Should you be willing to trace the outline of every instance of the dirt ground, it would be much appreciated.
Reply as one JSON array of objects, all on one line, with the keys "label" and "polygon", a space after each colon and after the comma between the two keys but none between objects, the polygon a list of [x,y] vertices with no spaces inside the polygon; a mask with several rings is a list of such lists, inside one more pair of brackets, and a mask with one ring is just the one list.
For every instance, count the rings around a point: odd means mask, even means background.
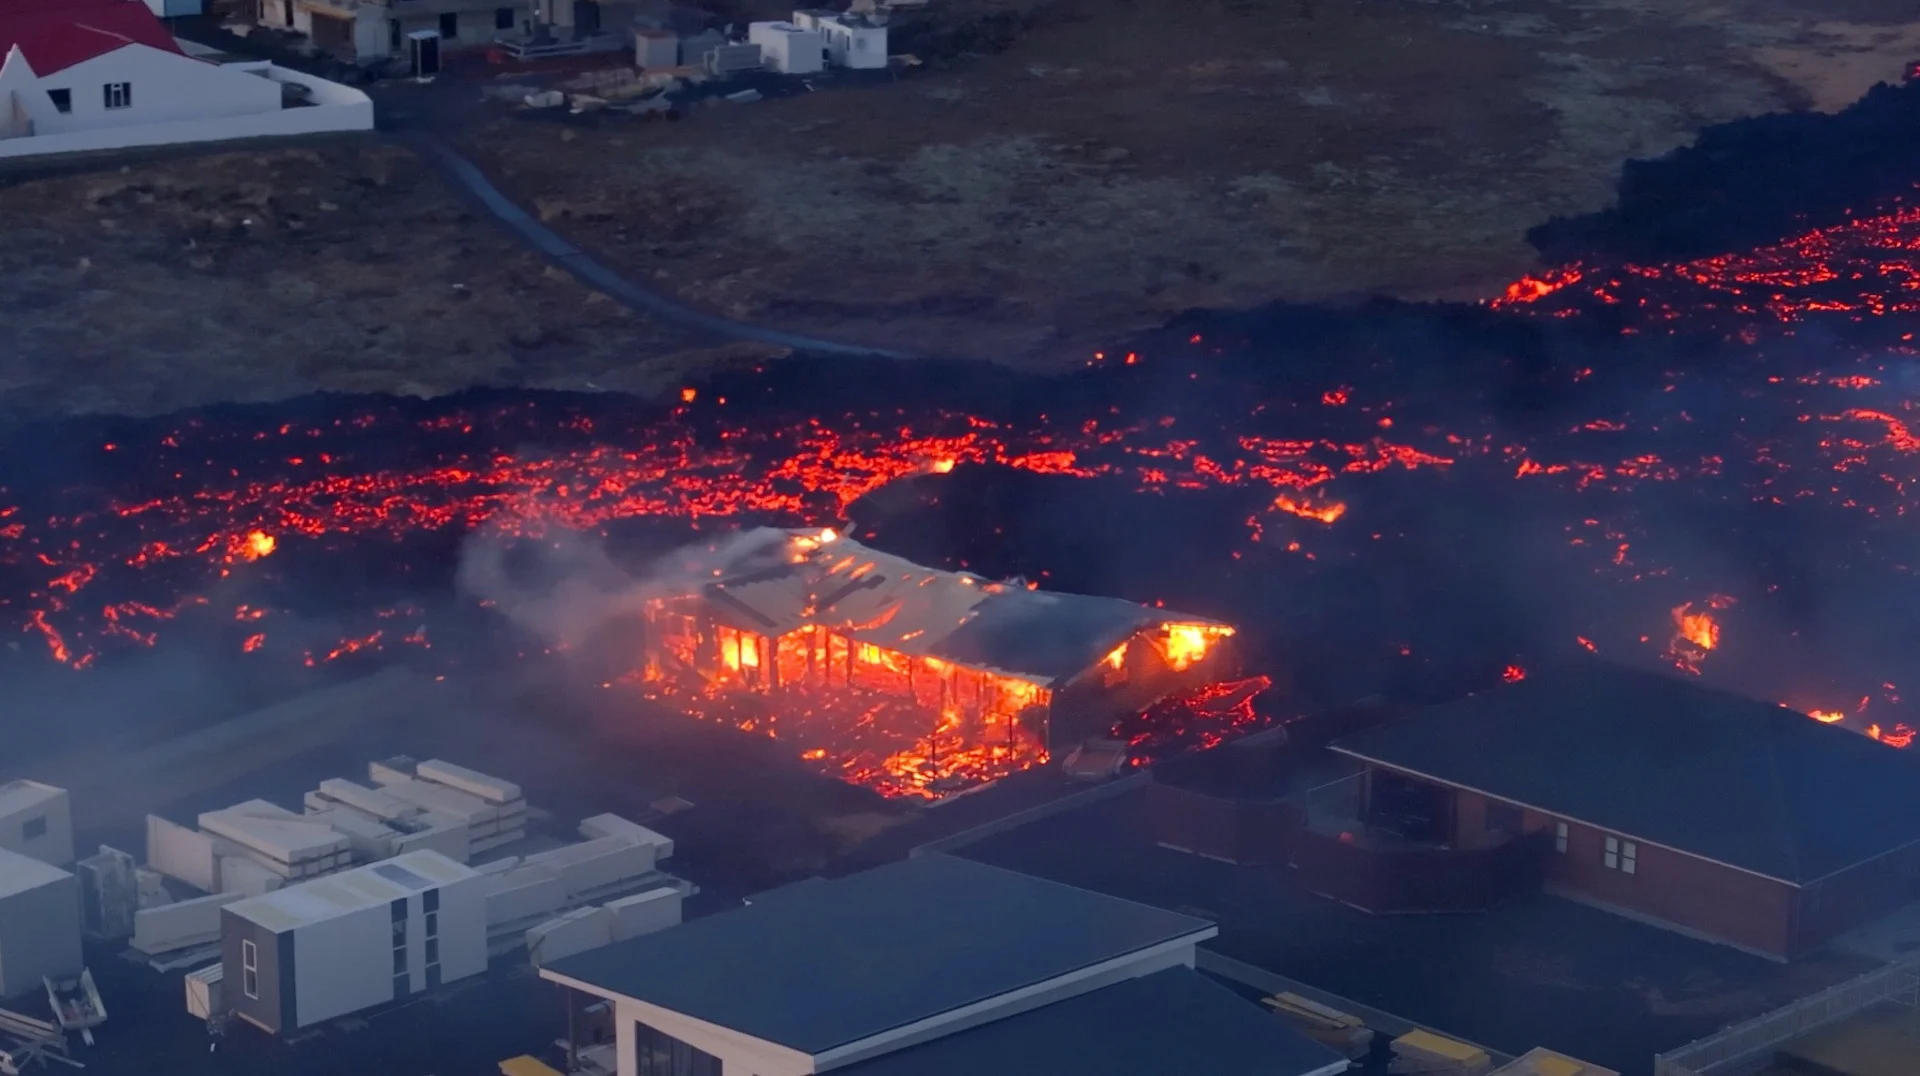
[{"label": "dirt ground", "polygon": [[[1091,350],[1184,309],[1387,293],[1412,297],[1481,295],[1535,266],[1521,233],[1549,217],[1608,206],[1621,163],[1685,144],[1701,126],[1789,107],[1840,108],[1920,54],[1920,21],[1900,5],[1872,0],[1452,0],[971,0],[936,0],[928,20],[1022,11],[1033,23],[996,55],[949,57],[889,84],[830,88],[788,99],[696,109],[686,122],[570,132],[522,118],[498,117],[468,143],[551,222],[618,265],[727,316],[904,349],[951,350],[1041,368],[1076,364]],[[750,14],[775,15],[775,0],[754,0]]]},{"label": "dirt ground", "polygon": [[93,171],[0,181],[0,274],[13,284],[0,299],[6,345],[0,348],[0,416],[98,412],[147,414],[208,402],[269,400],[320,390],[439,394],[474,385],[505,384],[656,390],[673,385],[682,362],[699,366],[708,346],[641,319],[545,263],[471,208],[417,158],[395,145],[360,140],[320,146],[150,160]]},{"label": "dirt ground", "polygon": [[[1535,265],[1522,233],[1547,218],[1609,205],[1621,161],[1682,145],[1703,125],[1790,107],[1840,108],[1920,54],[1920,17],[1886,0],[1261,0],[939,0],[893,35],[928,60],[897,77],[753,103],[703,105],[681,122],[571,124],[515,112],[473,78],[383,91],[381,109],[404,113],[409,93],[433,95],[436,119],[523,204],[636,282],[729,318],[861,343],[1057,370],[1183,309],[1371,295],[1478,297]],[[149,157],[28,178],[0,172],[0,268],[14,284],[1,299],[0,418],[51,412],[157,412],[203,402],[264,400],[327,389],[433,394],[479,384],[670,391],[703,367],[764,356],[766,348],[718,345],[630,312],[548,267],[398,144],[373,136],[306,147]],[[779,14],[782,0],[726,0],[734,18]]]}]

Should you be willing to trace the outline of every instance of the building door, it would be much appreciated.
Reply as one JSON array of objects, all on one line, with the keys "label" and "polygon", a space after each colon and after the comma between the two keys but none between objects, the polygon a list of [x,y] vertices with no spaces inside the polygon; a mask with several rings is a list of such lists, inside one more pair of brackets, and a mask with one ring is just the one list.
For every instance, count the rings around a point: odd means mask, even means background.
[{"label": "building door", "polygon": [[411,50],[412,71],[415,77],[424,78],[434,77],[438,73],[440,65],[440,37],[435,31],[415,31],[409,35]]}]

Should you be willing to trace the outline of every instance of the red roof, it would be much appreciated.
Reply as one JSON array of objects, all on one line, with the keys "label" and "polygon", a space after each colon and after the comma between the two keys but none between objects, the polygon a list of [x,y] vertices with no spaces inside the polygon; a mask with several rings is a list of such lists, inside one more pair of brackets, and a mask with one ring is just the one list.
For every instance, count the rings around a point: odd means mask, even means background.
[{"label": "red roof", "polygon": [[18,45],[36,74],[43,77],[131,44],[141,44],[184,56],[171,34],[142,0],[0,0],[0,57]]}]

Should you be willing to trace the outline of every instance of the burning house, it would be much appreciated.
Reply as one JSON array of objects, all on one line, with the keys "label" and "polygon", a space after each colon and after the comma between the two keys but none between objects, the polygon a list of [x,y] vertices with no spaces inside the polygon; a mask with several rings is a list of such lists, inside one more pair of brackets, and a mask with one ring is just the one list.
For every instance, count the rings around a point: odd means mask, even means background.
[{"label": "burning house", "polygon": [[648,608],[646,679],[671,695],[693,695],[740,727],[806,743],[803,757],[837,767],[839,776],[889,794],[935,797],[1030,767],[1089,739],[1104,738],[1117,722],[1175,693],[1209,683],[1230,672],[1232,626],[1117,599],[1041,591],[1020,580],[995,582],[969,573],[930,569],[822,531],[769,531],[695,591],[652,601]]}]

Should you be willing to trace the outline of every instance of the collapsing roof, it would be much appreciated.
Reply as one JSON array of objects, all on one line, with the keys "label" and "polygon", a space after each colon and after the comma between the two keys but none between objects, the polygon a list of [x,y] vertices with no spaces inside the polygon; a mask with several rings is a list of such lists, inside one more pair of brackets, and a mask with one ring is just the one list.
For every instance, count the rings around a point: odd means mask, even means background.
[{"label": "collapsing roof", "polygon": [[1786,708],[1665,676],[1594,662],[1553,674],[1534,676],[1341,739],[1331,749],[1377,764],[1475,791],[1788,883],[1807,884],[1920,839],[1920,758]]},{"label": "collapsing roof", "polygon": [[994,582],[973,574],[931,569],[826,532],[792,531],[777,548],[756,547],[721,570],[721,578],[705,587],[705,596],[719,617],[739,629],[776,637],[811,624],[887,650],[940,660],[1045,686],[1085,671],[1139,630],[1168,624],[1203,625],[1229,630],[1217,622],[1118,599],[1039,591],[1018,581]]}]

